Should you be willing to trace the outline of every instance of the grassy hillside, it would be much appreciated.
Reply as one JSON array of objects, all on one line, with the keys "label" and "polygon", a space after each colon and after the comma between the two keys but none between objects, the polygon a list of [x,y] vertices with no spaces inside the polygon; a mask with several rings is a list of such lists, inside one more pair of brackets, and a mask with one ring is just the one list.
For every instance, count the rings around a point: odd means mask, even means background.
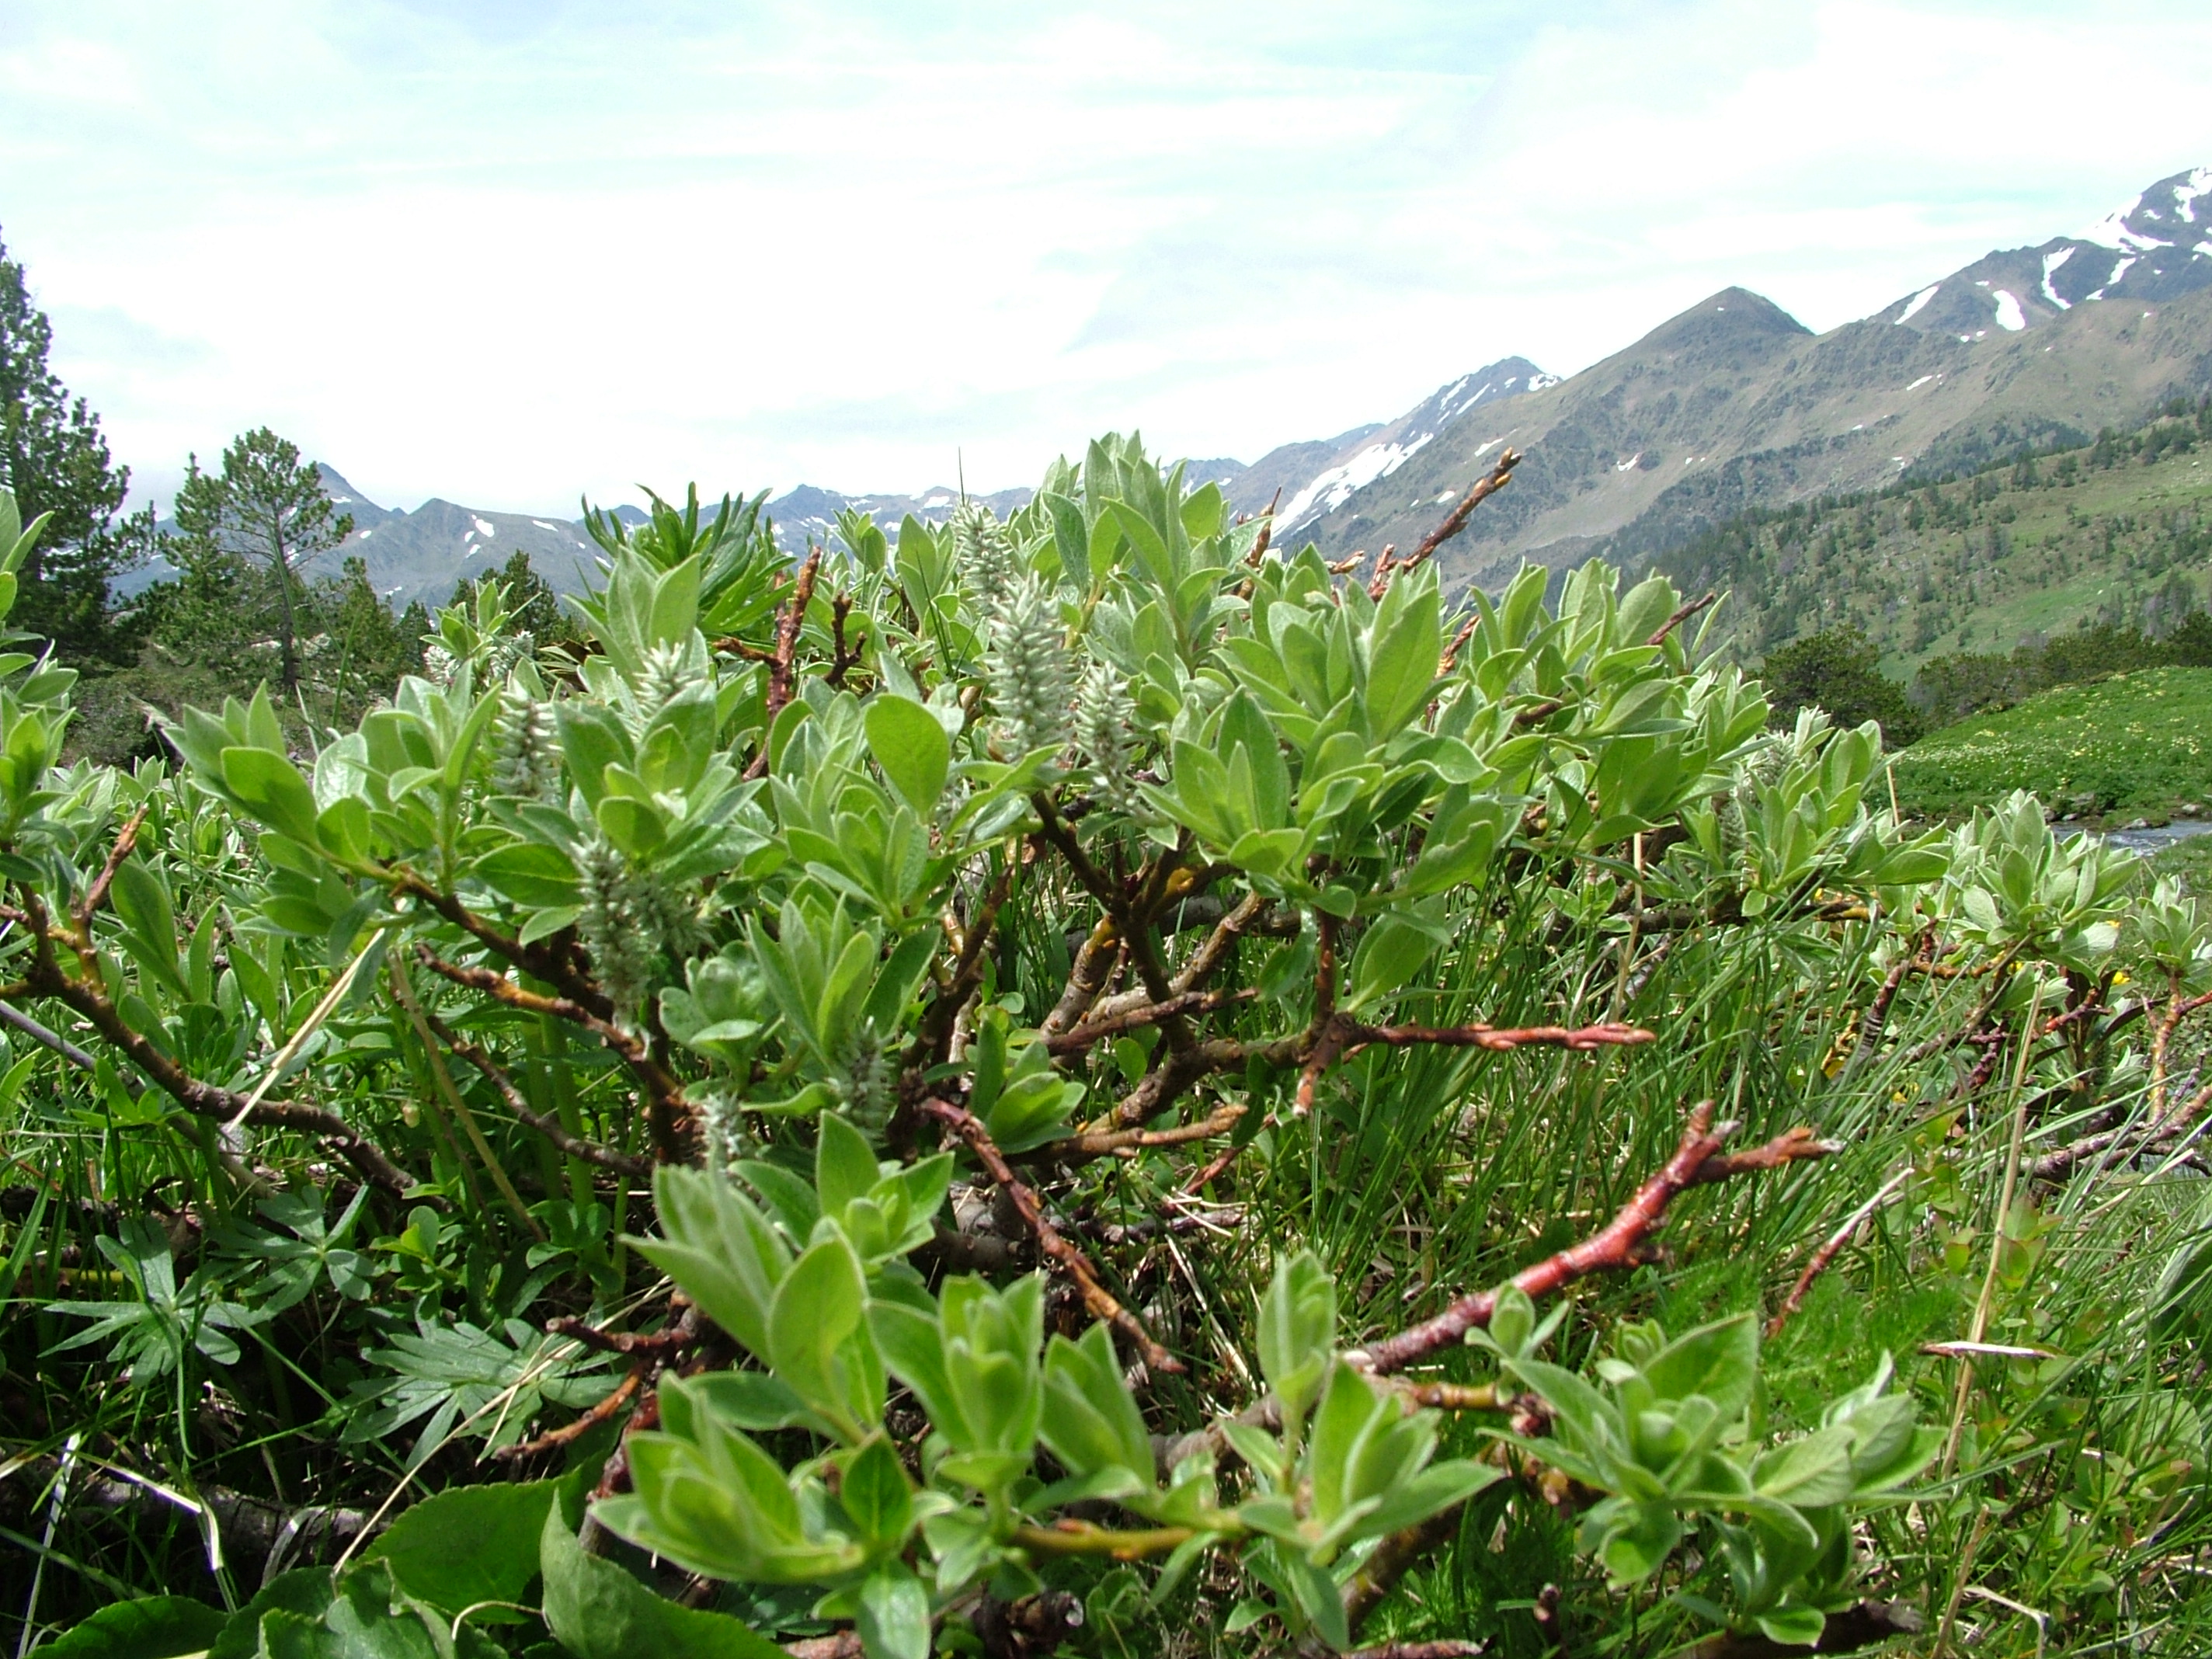
[{"label": "grassy hillside", "polygon": [[2154,627],[2205,602],[2212,545],[2212,409],[2177,406],[2136,432],[1954,480],[1834,498],[1736,517],[1652,563],[1687,591],[1717,586],[1730,595],[1723,625],[1747,659],[1822,628],[1856,623],[1883,650],[1886,668],[1907,674],[1929,658],[1957,652],[1999,652],[2090,619]]},{"label": "grassy hillside", "polygon": [[1898,755],[1893,770],[1899,803],[1907,811],[1932,816],[1960,815],[2024,787],[2064,810],[2107,813],[2163,812],[2181,802],[2212,799],[2212,669],[2167,668],[2118,675],[2090,684],[2054,688],[2000,714],[1979,715],[1930,735]]}]

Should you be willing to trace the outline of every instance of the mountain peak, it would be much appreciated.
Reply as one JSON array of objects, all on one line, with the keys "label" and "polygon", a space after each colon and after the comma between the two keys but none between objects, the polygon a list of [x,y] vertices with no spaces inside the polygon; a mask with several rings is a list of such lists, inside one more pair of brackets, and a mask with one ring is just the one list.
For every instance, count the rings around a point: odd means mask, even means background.
[{"label": "mountain peak", "polygon": [[1925,334],[1950,334],[1968,343],[2037,327],[2082,304],[2106,300],[2156,303],[2212,285],[2212,167],[2197,167],[2161,179],[2079,235],[2056,237],[2037,246],[1998,251],[1892,305],[1887,319]]},{"label": "mountain peak", "polygon": [[1631,349],[1656,349],[1677,351],[1739,345],[1750,341],[1811,336],[1812,331],[1771,301],[1742,287],[1731,286],[1711,295],[1654,329]]}]

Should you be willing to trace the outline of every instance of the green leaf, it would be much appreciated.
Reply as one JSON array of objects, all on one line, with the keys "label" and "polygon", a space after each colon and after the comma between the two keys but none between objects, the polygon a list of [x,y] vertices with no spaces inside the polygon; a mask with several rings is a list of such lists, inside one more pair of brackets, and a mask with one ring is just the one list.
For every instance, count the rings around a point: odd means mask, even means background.
[{"label": "green leaf", "polygon": [[854,1200],[866,1196],[879,1179],[878,1163],[866,1137],[848,1121],[831,1113],[821,1118],[817,1152],[816,1187],[823,1212],[839,1217]]},{"label": "green leaf", "polygon": [[[458,1486],[443,1492],[404,1511],[363,1558],[385,1560],[400,1586],[411,1595],[454,1614],[483,1602],[519,1601],[538,1570],[537,1547],[546,1506],[557,1482],[544,1480],[523,1484]],[[520,1622],[525,1616],[509,1610],[488,1607],[471,1616],[479,1622]]]},{"label": "green leaf", "polygon": [[1641,1367],[1657,1398],[1675,1402],[1699,1394],[1712,1401],[1724,1422],[1747,1408],[1758,1378],[1759,1332],[1753,1315],[1744,1314],[1703,1326],[1674,1340]]},{"label": "green leaf", "polygon": [[856,1439],[880,1419],[882,1390],[877,1361],[864,1325],[865,1281],[850,1245],[841,1237],[828,1237],[800,1255],[777,1289],[769,1319],[769,1356],[773,1370],[812,1407]]},{"label": "green leaf", "polygon": [[230,791],[259,822],[311,848],[319,846],[318,811],[309,783],[283,754],[259,748],[230,747],[222,752],[222,777]]},{"label": "green leaf", "polygon": [[667,839],[667,825],[663,813],[656,804],[626,795],[608,794],[599,799],[594,816],[613,845],[629,858],[641,860],[649,858]]},{"label": "green leaf", "polygon": [[1585,1548],[1594,1545],[1616,1586],[1638,1583],[1657,1572],[1683,1534],[1683,1528],[1671,1509],[1663,1503],[1638,1503],[1615,1497],[1591,1510],[1583,1524]]},{"label": "green leaf", "polygon": [[1825,1629],[1825,1615],[1816,1608],[1797,1608],[1762,1614],[1754,1620],[1759,1630],[1772,1642],[1781,1646],[1812,1648],[1818,1644]]},{"label": "green leaf", "polygon": [[1851,1432],[1845,1425],[1836,1425],[1784,1443],[1761,1455],[1753,1466],[1752,1480],[1758,1494],[1799,1507],[1818,1507],[1839,1503],[1850,1497],[1854,1486],[1850,1460]]},{"label": "green leaf", "polygon": [[264,1586],[225,1625],[208,1649],[207,1659],[252,1659],[259,1648],[261,1617],[266,1612],[278,1610],[319,1618],[336,1595],[331,1576],[325,1569],[309,1567],[288,1571]]},{"label": "green leaf", "polygon": [[1377,741],[1392,734],[1419,714],[1428,699],[1442,653],[1440,600],[1431,570],[1425,569],[1417,575],[1392,583],[1374,623],[1366,696],[1370,729]]},{"label": "green leaf", "polygon": [[1046,1397],[1040,1432],[1046,1445],[1072,1474],[1081,1477],[1117,1468],[1134,1475],[1144,1488],[1152,1486],[1154,1459],[1146,1426],[1124,1379],[1108,1327],[1096,1322],[1077,1343],[1056,1334],[1049,1341],[1045,1364]]},{"label": "green leaf", "polygon": [[886,777],[926,824],[929,821],[941,796],[951,763],[951,741],[935,715],[921,704],[905,697],[884,692],[868,702],[864,724],[870,751]]},{"label": "green leaf", "polygon": [[475,872],[503,896],[527,908],[545,908],[578,905],[581,896],[578,872],[568,855],[552,845],[526,841],[500,848],[478,860]]},{"label": "green leaf", "polygon": [[1303,1252],[1279,1262],[1259,1309],[1258,1346],[1261,1371],[1282,1405],[1286,1425],[1296,1425],[1315,1398],[1334,1347],[1336,1319],[1334,1281],[1312,1252]]},{"label": "green leaf", "polygon": [[912,1488],[900,1461],[886,1438],[872,1437],[846,1462],[839,1491],[840,1503],[864,1537],[880,1548],[895,1548],[902,1543],[915,1522]]},{"label": "green leaf", "polygon": [[901,1564],[891,1562],[878,1569],[864,1583],[860,1593],[857,1624],[868,1659],[930,1659],[931,1636],[927,1594],[915,1576]]},{"label": "green leaf", "polygon": [[181,1595],[157,1595],[141,1600],[116,1602],[91,1614],[64,1635],[41,1646],[38,1651],[65,1659],[175,1659],[176,1656],[202,1653],[210,1648],[229,1620],[222,1610]]},{"label": "green leaf", "polygon": [[782,1649],[731,1616],[681,1607],[653,1594],[616,1562],[585,1554],[556,1505],[550,1505],[540,1537],[540,1564],[544,1581],[544,1609],[547,1626],[572,1659],[787,1659]]},{"label": "green leaf", "polygon": [[608,708],[580,699],[566,699],[554,705],[568,772],[589,804],[595,808],[605,793],[605,771],[611,764],[627,763],[631,757],[629,740],[617,715]]},{"label": "green leaf", "polygon": [[776,1287],[789,1269],[791,1255],[765,1216],[726,1180],[707,1172],[663,1164],[655,1170],[655,1200],[665,1237],[637,1241],[641,1253],[675,1279],[706,1315],[764,1361],[769,1356],[769,1317]]},{"label": "green leaf", "polygon": [[1382,916],[1362,936],[1352,962],[1345,1006],[1353,1012],[1367,1008],[1405,987],[1436,950],[1437,942],[1432,932],[1394,913]]}]

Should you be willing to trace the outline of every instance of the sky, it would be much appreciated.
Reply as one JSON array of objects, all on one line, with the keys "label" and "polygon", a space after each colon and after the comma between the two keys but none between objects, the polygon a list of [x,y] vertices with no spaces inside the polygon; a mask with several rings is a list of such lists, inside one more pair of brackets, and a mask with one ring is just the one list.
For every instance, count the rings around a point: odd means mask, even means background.
[{"label": "sky", "polygon": [[1890,4],[1693,0],[1505,5],[1475,0],[793,3],[554,0],[12,0],[0,13],[0,233],[54,325],[53,367],[94,408],[142,490],[164,504],[186,459],[268,423],[387,507],[439,495],[482,507],[574,515],[578,500],[815,484],[855,492],[1021,484],[1100,431],[1138,428],[1165,453],[1252,460],[1272,446],[1394,416],[1459,374],[1511,354],[1570,374],[1723,286],[1753,288],[1818,331],[1868,313],[1984,253],[2085,228],[2157,179],[2212,160],[2212,6],[2120,0]]}]

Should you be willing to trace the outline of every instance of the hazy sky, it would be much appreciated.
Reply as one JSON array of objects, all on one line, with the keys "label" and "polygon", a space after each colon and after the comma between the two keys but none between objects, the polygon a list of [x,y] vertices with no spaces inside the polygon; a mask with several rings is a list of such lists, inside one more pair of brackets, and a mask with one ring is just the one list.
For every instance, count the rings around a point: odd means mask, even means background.
[{"label": "hazy sky", "polygon": [[562,3],[560,0],[11,1],[0,14],[0,230],[55,323],[57,368],[101,415],[118,454],[164,501],[188,450],[211,456],[240,428],[269,422],[392,506],[435,495],[544,513],[654,487],[920,489],[964,465],[971,486],[1022,483],[1096,431],[1135,425],[1170,453],[1240,457],[1397,413],[1457,373],[1514,352],[1569,374],[1731,282],[1761,290],[1817,329],[1860,316],[1986,252],[2084,228],[2158,177],[2212,161],[2212,6],[2185,3],[1800,4],[1707,0],[1508,6],[1461,0],[1301,3]]}]

